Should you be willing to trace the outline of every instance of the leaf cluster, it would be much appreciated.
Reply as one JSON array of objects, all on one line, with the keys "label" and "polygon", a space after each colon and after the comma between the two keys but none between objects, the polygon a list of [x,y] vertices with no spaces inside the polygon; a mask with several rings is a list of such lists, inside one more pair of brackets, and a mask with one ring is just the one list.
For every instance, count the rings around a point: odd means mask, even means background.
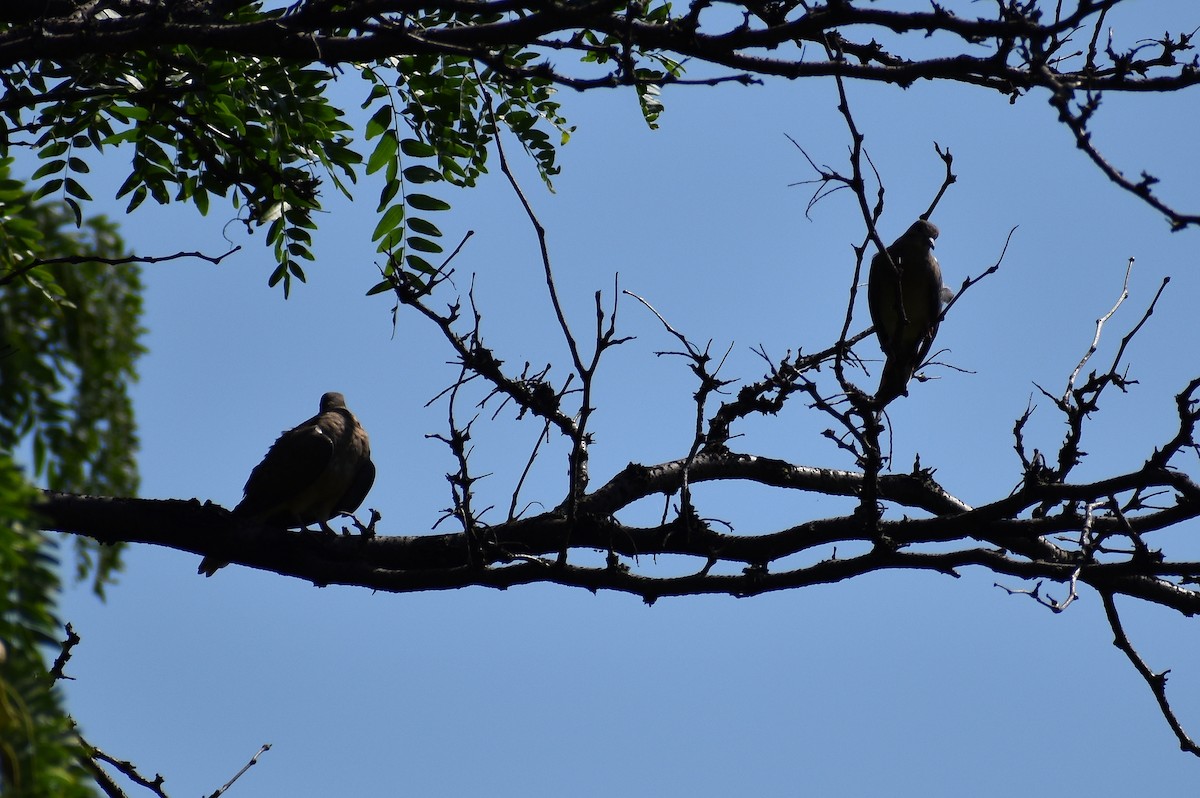
[{"label": "leaf cluster", "polygon": [[0,451],[0,794],[36,798],[92,796],[83,765],[83,750],[70,719],[64,709],[62,695],[48,674],[45,653],[61,628],[54,609],[60,585],[55,545],[38,528],[28,508],[35,493],[9,454]]},{"label": "leaf cluster", "polygon": [[[60,587],[59,542],[40,531],[29,507],[37,493],[28,479],[90,493],[136,493],[138,480],[135,460],[137,438],[127,386],[136,377],[135,362],[141,352],[141,282],[137,265],[102,265],[92,259],[123,255],[124,246],[111,223],[97,216],[76,228],[77,208],[67,203],[41,201],[10,175],[10,159],[0,161],[0,354],[0,651],[0,791],[7,795],[54,796],[88,795],[81,745],[44,660],[61,627],[55,608]],[[77,576],[91,575],[99,593],[120,566],[121,546],[76,545]],[[17,464],[14,451],[33,463],[33,475],[25,475]]]},{"label": "leaf cluster", "polygon": [[[382,281],[368,292],[372,294],[389,290],[389,279],[401,270],[415,277],[428,291],[439,269],[428,258],[443,253],[442,231],[428,214],[450,210],[450,203],[430,193],[438,183],[460,188],[473,187],[487,171],[489,147],[504,128],[515,136],[548,186],[558,171],[557,148],[567,142],[572,131],[553,97],[556,89],[548,79],[532,77],[516,82],[506,81],[495,70],[481,70],[466,57],[417,55],[387,59],[384,66],[363,67],[361,73],[371,86],[361,108],[370,112],[363,140],[375,142],[366,162],[366,174],[380,173],[384,181],[375,210],[379,217],[371,237],[379,252],[388,255]],[[519,62],[529,54],[513,56]]]}]

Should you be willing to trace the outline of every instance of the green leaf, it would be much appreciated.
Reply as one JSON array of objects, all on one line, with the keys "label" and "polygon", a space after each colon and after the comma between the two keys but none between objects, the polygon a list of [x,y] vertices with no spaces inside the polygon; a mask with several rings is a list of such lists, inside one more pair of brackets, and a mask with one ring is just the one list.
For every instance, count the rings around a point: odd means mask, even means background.
[{"label": "green leaf", "polygon": [[410,217],[407,222],[410,229],[415,232],[424,235],[435,237],[441,237],[443,234],[437,226],[426,220],[418,217]]},{"label": "green leaf", "polygon": [[419,251],[431,253],[441,253],[443,249],[441,245],[433,241],[417,236],[410,236],[407,240],[408,247]]},{"label": "green leaf", "polygon": [[122,104],[111,108],[110,113],[138,121],[146,121],[149,117],[149,109],[143,106]]},{"label": "green leaf", "polygon": [[383,293],[393,291],[393,285],[391,279],[384,279],[372,287],[366,292],[366,296],[371,296]]},{"label": "green leaf", "polygon": [[416,209],[426,211],[442,211],[449,210],[451,206],[445,201],[426,195],[413,193],[406,196],[405,200],[407,204]]},{"label": "green leaf", "polygon": [[193,202],[201,214],[206,216],[209,210],[209,196],[207,191],[202,189],[197,191],[193,198]]},{"label": "green leaf", "polygon": [[364,110],[370,106],[374,101],[388,95],[388,87],[381,83],[374,83],[371,87],[367,99],[359,106]]},{"label": "green leaf", "polygon": [[391,106],[385,103],[373,114],[366,127],[366,140],[370,140],[380,135],[389,128],[393,113]]},{"label": "green leaf", "polygon": [[38,156],[42,160],[59,157],[68,151],[70,145],[68,140],[60,138],[48,144],[39,151]]},{"label": "green leaf", "polygon": [[433,275],[437,274],[437,269],[422,257],[412,254],[405,256],[406,265],[411,269]]},{"label": "green leaf", "polygon": [[92,200],[90,195],[74,178],[68,177],[65,180],[65,187],[66,193],[74,197],[84,200]]},{"label": "green leaf", "polygon": [[402,152],[407,156],[419,158],[430,157],[436,154],[436,149],[429,144],[415,139],[408,138],[403,140],[400,144]]},{"label": "green leaf", "polygon": [[32,174],[31,180],[39,180],[49,175],[63,171],[67,165],[67,161],[63,160],[53,160],[44,164]]},{"label": "green leaf", "polygon": [[366,169],[366,174],[372,174],[396,158],[398,144],[395,132],[389,128],[383,134],[369,157]]},{"label": "green leaf", "polygon": [[126,214],[128,214],[141,205],[148,195],[147,190],[145,186],[139,185],[134,192],[126,209]]},{"label": "green leaf", "polygon": [[432,182],[436,182],[441,180],[441,174],[433,168],[423,165],[415,165],[404,169],[403,174],[406,180],[412,183],[417,184]]},{"label": "green leaf", "polygon": [[403,228],[397,227],[387,232],[378,240],[377,247],[377,251],[384,253],[390,253],[403,245],[405,234]]},{"label": "green leaf", "polygon": [[400,190],[401,186],[399,181],[392,180],[385,182],[384,186],[381,190],[379,201],[375,212],[380,212],[391,203]]},{"label": "green leaf", "polygon": [[55,192],[61,188],[64,182],[62,178],[56,178],[47,182],[38,188],[33,194],[31,199],[35,201]]},{"label": "green leaf", "polygon": [[64,197],[64,203],[69,207],[73,214],[76,227],[82,226],[82,212],[78,203],[71,197]]},{"label": "green leaf", "polygon": [[389,208],[384,214],[378,223],[371,237],[372,242],[378,240],[388,233],[394,230],[403,222],[405,214],[405,208],[403,204],[396,204]]}]

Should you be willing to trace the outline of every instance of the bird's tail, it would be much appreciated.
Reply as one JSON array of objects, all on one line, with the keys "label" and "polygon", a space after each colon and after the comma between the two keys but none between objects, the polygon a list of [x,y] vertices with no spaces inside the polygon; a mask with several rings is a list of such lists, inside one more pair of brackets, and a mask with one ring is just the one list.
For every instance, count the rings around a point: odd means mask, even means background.
[{"label": "bird's tail", "polygon": [[207,577],[211,577],[218,570],[228,564],[210,556],[205,556],[202,560],[197,571],[198,574],[203,574]]},{"label": "bird's tail", "polygon": [[881,410],[892,401],[902,395],[907,395],[907,385],[916,370],[915,366],[907,358],[888,357],[885,363],[878,388],[874,398],[877,408]]}]

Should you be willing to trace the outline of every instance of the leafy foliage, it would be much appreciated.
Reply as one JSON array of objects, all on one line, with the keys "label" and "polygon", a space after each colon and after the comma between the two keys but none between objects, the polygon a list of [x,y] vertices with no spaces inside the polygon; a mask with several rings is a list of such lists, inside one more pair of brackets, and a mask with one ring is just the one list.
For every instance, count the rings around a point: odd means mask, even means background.
[{"label": "leafy foliage", "polygon": [[[136,376],[135,359],[144,351],[140,343],[141,287],[139,267],[132,264],[101,264],[88,258],[118,258],[124,249],[113,225],[103,218],[90,218],[82,231],[74,231],[71,215],[61,204],[38,203],[8,174],[9,162],[0,162],[0,210],[7,220],[2,230],[3,246],[0,250],[0,339],[6,350],[0,361],[0,447],[10,452],[27,441],[31,448],[35,474],[51,489],[127,496],[136,492],[136,432],[126,384]],[[86,564],[93,555],[100,559],[97,588],[119,563],[119,549],[81,550]]]},{"label": "leafy foliage", "polygon": [[81,203],[92,199],[80,182],[89,170],[88,161],[110,147],[131,148],[131,169],[116,195],[128,198],[127,211],[132,211],[149,198],[161,204],[176,201],[190,202],[206,214],[213,198],[229,200],[248,226],[265,226],[278,266],[269,280],[289,290],[292,278],[305,280],[300,261],[311,259],[312,212],[320,207],[315,167],[321,166],[344,191],[339,175],[353,180],[358,157],[349,147],[348,126],[326,98],[327,70],[292,68],[277,59],[233,58],[203,48],[180,46],[153,52],[133,52],[65,64],[41,62],[36,70],[14,69],[5,76],[14,93],[38,95],[39,110],[10,106],[6,113],[12,127],[32,130],[43,166],[32,176],[39,184],[34,198],[56,195],[74,212],[77,225],[82,219]]},{"label": "leafy foliage", "polygon": [[48,674],[44,654],[62,628],[54,611],[54,600],[59,588],[54,545],[38,530],[26,509],[34,493],[9,455],[0,453],[0,642],[6,653],[0,661],[0,794],[32,798],[92,795],[87,774],[81,764],[83,749],[62,706],[62,698]]},{"label": "leafy foliage", "polygon": [[[383,281],[369,293],[387,291],[390,277],[400,268],[416,276],[427,289],[438,269],[426,258],[443,252],[441,229],[425,214],[449,210],[450,204],[428,193],[428,186],[442,182],[458,187],[472,187],[485,172],[489,145],[498,133],[498,123],[509,129],[525,148],[547,186],[558,172],[556,147],[567,142],[572,129],[560,114],[551,82],[533,77],[514,84],[504,81],[494,70],[479,71],[469,59],[438,56],[410,56],[388,60],[388,69],[364,68],[361,75],[372,84],[362,109],[373,109],[365,131],[365,141],[377,141],[367,160],[367,174],[383,171],[384,180],[376,210],[380,217],[372,236],[379,252],[389,255]],[[559,134],[556,142],[541,126],[543,121]]]},{"label": "leafy foliage", "polygon": [[[159,203],[190,202],[207,214],[214,199],[227,199],[248,229],[264,228],[277,264],[267,280],[289,294],[293,280],[306,281],[303,263],[312,259],[313,214],[321,209],[320,189],[326,180],[348,197],[364,158],[354,147],[344,112],[336,104],[335,71],[284,59],[249,56],[185,45],[93,56],[82,62],[39,62],[33,70],[18,65],[3,72],[11,101],[0,106],[12,129],[30,130],[42,166],[33,174],[37,197],[58,196],[81,224],[90,195],[84,185],[93,158],[116,146],[131,150],[131,169],[117,192],[131,212],[149,198]],[[494,69],[480,70],[469,56],[418,54],[383,58],[355,66],[371,86],[363,108],[372,109],[363,141],[376,141],[365,165],[368,175],[382,170],[385,181],[378,202],[380,218],[372,238],[389,258],[388,274],[398,266],[427,277],[435,270],[426,258],[442,251],[438,226],[423,214],[449,209],[449,204],[427,193],[432,183],[471,186],[486,169],[488,146],[502,124],[518,138],[547,182],[557,171],[557,147],[566,142],[571,131],[552,98],[555,88],[548,78],[527,77],[513,82]],[[230,19],[245,21],[264,13],[260,3],[244,4]],[[448,24],[459,14],[437,10],[419,22],[431,26]],[[517,48],[508,56],[514,69],[529,64],[535,54]],[[479,24],[495,18],[490,15],[467,15],[460,24]]]},{"label": "leafy foliage", "polygon": [[[1089,127],[1104,91],[1175,91],[1200,82],[1191,33],[1144,38],[1127,50],[1098,46],[1100,32],[1119,2],[1058,4],[1052,12],[1038,3],[1002,3],[974,18],[945,10],[897,11],[867,3],[782,3],[745,0],[724,11],[708,1],[609,3],[407,4],[302,0],[283,8],[257,0],[126,0],[115,7],[64,0],[25,0],[0,9],[0,114],[20,137],[0,134],[0,156],[14,147],[32,147],[43,163],[36,173],[39,196],[58,196],[81,222],[91,161],[107,148],[129,150],[131,167],[118,192],[131,211],[146,200],[190,202],[206,214],[215,199],[227,201],[247,229],[263,228],[276,263],[267,281],[288,295],[294,280],[304,281],[324,185],[348,195],[364,163],[367,174],[383,173],[373,240],[387,257],[384,278],[403,271],[428,290],[443,244],[432,213],[449,207],[435,185],[471,186],[486,170],[489,144],[504,127],[521,143],[547,182],[557,172],[556,153],[572,132],[552,95],[558,86],[585,89],[632,87],[646,122],[653,128],[663,110],[662,87],[682,83],[756,82],[762,77],[850,77],[907,86],[921,79],[964,82],[1018,98],[1036,87],[1050,91],[1050,103],[1086,153],[1113,181],[1162,212],[1176,229],[1200,223],[1200,217],[1175,210],[1153,194],[1155,178],[1128,179],[1093,148]],[[336,80],[351,69],[368,81],[365,131]],[[1091,46],[1082,51],[1073,40],[1091,29]],[[685,64],[700,77],[685,77]]]},{"label": "leafy foliage", "polygon": [[[56,796],[88,795],[79,743],[47,671],[45,656],[62,632],[54,607],[59,589],[58,542],[41,532],[28,510],[36,494],[10,454],[25,446],[32,455],[35,478],[54,489],[97,493],[133,494],[138,481],[134,457],[137,443],[127,385],[135,376],[135,362],[140,352],[141,285],[138,266],[95,263],[91,258],[119,258],[124,248],[112,224],[101,218],[90,218],[82,230],[75,230],[74,209],[69,204],[40,202],[9,174],[10,162],[0,160],[0,212],[5,220],[0,249],[0,642],[8,655],[0,671],[0,785],[5,795]],[[121,546],[76,545],[78,577],[91,574],[98,593],[120,567]]]}]

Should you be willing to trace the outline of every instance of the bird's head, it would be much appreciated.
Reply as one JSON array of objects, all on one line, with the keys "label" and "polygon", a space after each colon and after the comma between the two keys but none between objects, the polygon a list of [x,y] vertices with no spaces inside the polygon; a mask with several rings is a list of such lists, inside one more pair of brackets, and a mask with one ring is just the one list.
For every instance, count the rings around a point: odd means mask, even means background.
[{"label": "bird's head", "polygon": [[343,394],[339,392],[327,392],[320,398],[320,412],[323,413],[334,409],[347,407]]},{"label": "bird's head", "polygon": [[905,233],[903,238],[914,244],[920,244],[925,246],[931,250],[935,247],[935,242],[940,233],[938,227],[931,222],[925,219],[917,219]]}]

